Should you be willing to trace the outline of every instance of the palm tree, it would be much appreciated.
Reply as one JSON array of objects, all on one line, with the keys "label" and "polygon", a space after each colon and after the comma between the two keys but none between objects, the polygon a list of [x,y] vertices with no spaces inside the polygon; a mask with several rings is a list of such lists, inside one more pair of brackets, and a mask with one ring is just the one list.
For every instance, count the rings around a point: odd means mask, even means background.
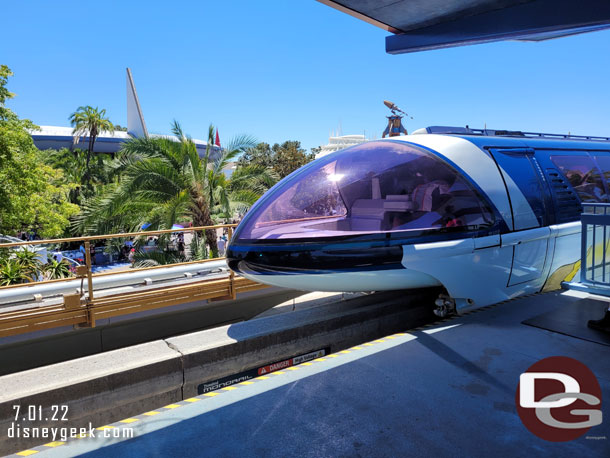
[{"label": "palm tree", "polygon": [[250,207],[269,189],[280,179],[278,174],[270,167],[258,164],[250,164],[243,166],[238,166],[232,175],[228,186],[229,192],[229,198],[234,204],[239,213],[244,213]]},{"label": "palm tree", "polygon": [[[151,223],[150,229],[167,229],[183,218],[189,218],[195,226],[207,226],[215,224],[214,218],[230,215],[235,207],[244,203],[231,201],[227,182],[224,178],[223,168],[238,155],[256,144],[250,136],[239,136],[232,140],[217,154],[213,149],[215,129],[210,124],[206,152],[201,158],[192,139],[184,134],[178,122],[173,121],[172,131],[179,141],[165,138],[144,138],[132,139],[125,143],[117,157],[117,167],[122,169],[119,183],[109,186],[105,193],[85,204],[81,213],[75,220],[76,228],[86,233],[97,233],[108,229],[108,222],[117,229],[136,229],[144,222]],[[213,258],[218,254],[216,230],[205,230],[205,239]]]},{"label": "palm tree", "polygon": [[100,110],[96,107],[86,106],[80,106],[75,112],[70,115],[69,120],[73,128],[74,144],[78,143],[80,137],[87,135],[89,138],[89,142],[86,160],[86,166],[87,174],[89,177],[89,162],[94,149],[94,144],[97,137],[102,131],[114,132],[114,127],[108,118],[105,117],[106,113],[105,109]]}]

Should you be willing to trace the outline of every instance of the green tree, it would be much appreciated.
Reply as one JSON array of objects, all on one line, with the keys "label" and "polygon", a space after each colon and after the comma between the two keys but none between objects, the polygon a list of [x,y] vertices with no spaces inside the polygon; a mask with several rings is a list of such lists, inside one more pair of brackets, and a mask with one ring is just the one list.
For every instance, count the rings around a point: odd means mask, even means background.
[{"label": "green tree", "polygon": [[97,107],[85,106],[80,106],[75,112],[70,115],[69,120],[73,128],[73,135],[76,144],[82,136],[88,136],[89,141],[86,159],[86,167],[87,177],[90,176],[89,163],[94,151],[94,146],[97,136],[103,131],[114,132],[114,126],[106,116],[106,109],[99,110]]},{"label": "green tree", "polygon": [[0,70],[0,233],[14,234],[22,230],[35,231],[42,237],[60,237],[69,223],[69,218],[78,212],[78,206],[71,204],[67,197],[72,186],[65,183],[62,171],[52,168],[44,163],[41,152],[34,145],[29,132],[37,127],[29,120],[22,120],[11,110],[5,106],[6,101],[15,96],[6,89],[7,80],[13,74],[7,66],[1,65]]},{"label": "green tree", "polygon": [[243,167],[254,166],[261,168],[271,168],[276,176],[283,178],[302,166],[312,161],[316,156],[312,153],[306,153],[306,150],[302,148],[299,141],[286,141],[281,144],[275,143],[272,148],[268,143],[260,143],[247,151],[241,156],[238,162],[236,172]]},{"label": "green tree", "polygon": [[266,167],[273,167],[273,157],[274,153],[268,143],[261,142],[254,147],[247,150],[241,155],[238,161],[237,168],[252,165]]},{"label": "green tree", "polygon": [[[219,154],[213,154],[214,128],[210,126],[208,134],[208,144],[204,156],[200,158],[192,139],[185,135],[178,123],[174,121],[172,131],[179,141],[162,138],[142,138],[130,140],[124,144],[116,160],[122,170],[119,183],[109,186],[103,194],[87,203],[83,211],[76,219],[77,227],[87,233],[98,233],[108,229],[108,224],[116,228],[136,228],[145,222],[151,223],[151,228],[166,229],[185,218],[191,220],[195,226],[213,225],[216,218],[231,214],[232,208],[227,181],[222,170],[240,154],[254,146],[254,142],[249,136],[240,136],[229,142]],[[205,230],[205,238],[212,256],[218,255],[216,230]]]},{"label": "green tree", "polygon": [[301,145],[299,141],[286,141],[281,144],[274,144],[272,148],[274,154],[273,161],[273,168],[280,177],[283,178],[299,168],[315,159],[315,157],[312,153],[307,154],[305,149],[301,148]]}]

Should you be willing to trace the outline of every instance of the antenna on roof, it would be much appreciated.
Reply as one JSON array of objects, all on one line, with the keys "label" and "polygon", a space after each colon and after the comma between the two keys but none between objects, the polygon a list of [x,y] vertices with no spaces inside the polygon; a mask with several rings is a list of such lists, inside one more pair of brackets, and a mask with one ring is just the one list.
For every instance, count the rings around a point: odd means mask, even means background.
[{"label": "antenna on roof", "polygon": [[392,102],[385,100],[384,101],[383,103],[392,111],[392,114],[398,116],[398,113],[401,113],[411,119],[413,119],[413,117],[408,115],[408,114],[400,109]]}]

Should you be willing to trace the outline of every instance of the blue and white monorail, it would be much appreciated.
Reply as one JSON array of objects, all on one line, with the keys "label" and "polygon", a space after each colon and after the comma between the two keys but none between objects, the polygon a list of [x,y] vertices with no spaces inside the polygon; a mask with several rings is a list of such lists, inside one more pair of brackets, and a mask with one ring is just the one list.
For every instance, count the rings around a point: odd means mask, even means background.
[{"label": "blue and white monorail", "polygon": [[459,310],[487,305],[525,294],[559,288],[561,281],[570,280],[579,271],[581,202],[608,202],[610,198],[610,139],[434,127],[423,129],[415,134],[361,144],[326,156],[299,169],[272,188],[253,206],[237,229],[227,252],[229,266],[244,276],[263,283],[309,291],[377,291],[442,286]]}]

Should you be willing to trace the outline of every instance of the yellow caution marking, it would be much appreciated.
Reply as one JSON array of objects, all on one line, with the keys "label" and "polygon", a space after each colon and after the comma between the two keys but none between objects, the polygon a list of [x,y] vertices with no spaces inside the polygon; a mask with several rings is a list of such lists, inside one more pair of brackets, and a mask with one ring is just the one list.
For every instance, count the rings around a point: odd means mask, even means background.
[{"label": "yellow caution marking", "polygon": [[22,456],[28,456],[39,452],[35,450],[26,450],[15,454]]},{"label": "yellow caution marking", "polygon": [[339,352],[341,354],[348,354],[352,352],[348,350],[344,350]]},{"label": "yellow caution marking", "polygon": [[55,442],[49,442],[51,443],[44,444],[44,446],[49,447],[57,447],[65,444],[65,442],[57,441],[53,441]]},{"label": "yellow caution marking", "polygon": [[231,391],[237,389],[237,387],[232,386],[229,386],[221,388],[221,390],[227,391]]},{"label": "yellow caution marking", "polygon": [[281,371],[276,371],[271,374],[276,375],[282,375],[286,373],[282,371]]},{"label": "yellow caution marking", "polygon": [[394,336],[404,336],[408,334],[405,333],[398,333],[394,334]]},{"label": "yellow caution marking", "polygon": [[371,343],[367,343],[363,344],[363,346],[373,346],[373,344]]},{"label": "yellow caution marking", "polygon": [[164,408],[169,409],[174,409],[180,407],[180,405],[178,404],[171,404],[164,406]]},{"label": "yellow caution marking", "polygon": [[360,350],[363,348],[359,346],[354,346],[356,347],[352,347],[352,350]]},{"label": "yellow caution marking", "polygon": [[257,379],[264,380],[271,378],[268,376],[260,376],[258,377],[257,378]]},{"label": "yellow caution marking", "polygon": [[373,342],[378,343],[384,343],[385,341],[380,339],[378,340],[373,341]]},{"label": "yellow caution marking", "polygon": [[241,385],[250,385],[254,383],[254,382],[249,381],[245,381],[238,384]]},{"label": "yellow caution marking", "polygon": [[387,336],[386,339],[394,339],[398,337],[398,336],[393,335],[391,336]]},{"label": "yellow caution marking", "polygon": [[287,369],[287,370],[294,371],[299,370],[299,368],[297,367],[290,367],[288,368]]},{"label": "yellow caution marking", "polygon": [[301,364],[303,366],[310,366],[313,364],[310,362],[306,362]]},{"label": "yellow caution marking", "polygon": [[122,420],[121,419],[120,423],[131,423],[139,421],[137,418],[130,418]]},{"label": "yellow caution marking", "polygon": [[200,398],[189,398],[184,401],[192,403],[197,402],[201,400]]},{"label": "yellow caution marking", "polygon": [[330,354],[326,356],[330,358],[335,358],[339,356],[338,354]]},{"label": "yellow caution marking", "polygon": [[326,358],[321,358],[323,357],[315,359],[314,358],[313,362],[319,362],[326,361]]},{"label": "yellow caution marking", "polygon": [[213,397],[218,395],[221,393],[213,392],[207,392],[209,393],[204,393],[204,396],[211,397]]},{"label": "yellow caution marking", "polygon": [[104,430],[113,429],[116,427],[107,425],[105,426],[103,426],[95,429],[103,431]]},{"label": "yellow caution marking", "polygon": [[143,414],[144,415],[149,416],[153,416],[158,414],[161,412],[155,411],[150,411]]}]

